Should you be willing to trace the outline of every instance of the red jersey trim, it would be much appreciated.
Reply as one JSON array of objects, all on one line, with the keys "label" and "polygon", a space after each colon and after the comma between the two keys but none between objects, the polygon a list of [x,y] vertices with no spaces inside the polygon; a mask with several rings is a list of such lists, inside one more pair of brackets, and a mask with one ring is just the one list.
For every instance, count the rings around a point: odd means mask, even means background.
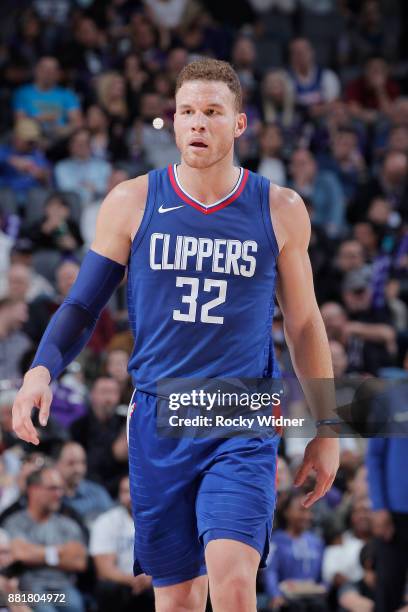
[{"label": "red jersey trim", "polygon": [[193,200],[185,193],[180,189],[175,178],[173,165],[169,164],[168,169],[169,178],[172,186],[177,195],[185,202],[204,214],[209,214],[217,211],[229,205],[239,197],[244,189],[249,176],[249,170],[244,169],[240,184],[237,190],[229,197],[228,197],[215,206],[208,208],[199,204]]}]

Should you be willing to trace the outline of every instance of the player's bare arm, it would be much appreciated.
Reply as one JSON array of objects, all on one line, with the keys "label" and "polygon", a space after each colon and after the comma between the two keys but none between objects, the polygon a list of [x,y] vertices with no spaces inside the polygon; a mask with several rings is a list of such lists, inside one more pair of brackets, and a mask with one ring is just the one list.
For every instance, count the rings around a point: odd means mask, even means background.
[{"label": "player's bare arm", "polygon": [[[147,174],[120,184],[109,193],[102,204],[98,215],[95,238],[91,246],[91,251],[106,258],[112,262],[125,266],[128,260],[132,241],[139,227],[142,217],[147,194],[148,184]],[[19,438],[37,445],[39,444],[38,434],[32,422],[31,413],[33,406],[39,409],[39,418],[41,425],[46,425],[52,399],[52,394],[49,386],[51,379],[50,370],[40,365],[31,369],[25,374],[23,384],[17,395],[13,408],[13,428]],[[94,279],[101,284],[104,279]]]},{"label": "player's bare arm", "polygon": [[[319,408],[310,396],[310,385],[305,385],[306,381],[317,379],[333,379],[333,374],[330,351],[324,324],[316,301],[313,282],[313,276],[308,251],[310,236],[310,220],[302,199],[293,190],[270,186],[270,203],[271,215],[279,248],[277,290],[277,299],[284,318],[284,332],[296,374],[302,384],[306,397],[310,398],[309,406],[312,411]],[[316,471],[316,486],[304,499],[304,505],[308,507],[325,494],[332,486],[339,464],[339,443],[337,438],[318,435],[307,445],[303,462],[296,475],[295,484],[302,485],[311,470]],[[328,384],[327,392],[327,401],[332,402],[333,398]],[[320,406],[327,412],[328,406]],[[313,413],[316,418],[322,415]]]}]

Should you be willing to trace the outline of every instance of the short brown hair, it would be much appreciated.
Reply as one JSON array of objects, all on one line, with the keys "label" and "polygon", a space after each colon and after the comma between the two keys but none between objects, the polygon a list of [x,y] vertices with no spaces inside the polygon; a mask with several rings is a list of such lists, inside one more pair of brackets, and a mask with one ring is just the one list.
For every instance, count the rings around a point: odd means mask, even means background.
[{"label": "short brown hair", "polygon": [[231,65],[227,62],[209,58],[207,58],[189,63],[182,69],[177,79],[176,86],[176,93],[186,81],[198,80],[209,81],[220,81],[225,83],[229,88],[235,97],[236,108],[238,112],[242,109],[242,91],[240,82],[237,74]]}]

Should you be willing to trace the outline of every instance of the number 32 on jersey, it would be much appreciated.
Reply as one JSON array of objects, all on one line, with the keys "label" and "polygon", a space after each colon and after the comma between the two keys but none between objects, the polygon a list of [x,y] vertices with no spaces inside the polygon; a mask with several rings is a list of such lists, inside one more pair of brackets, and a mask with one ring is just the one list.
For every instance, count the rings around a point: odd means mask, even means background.
[{"label": "number 32 on jersey", "polygon": [[224,316],[217,316],[209,314],[211,310],[224,303],[226,299],[227,287],[227,281],[205,278],[204,283],[202,288],[204,292],[212,292],[213,289],[218,289],[218,296],[201,305],[201,309],[197,303],[197,300],[200,288],[200,283],[199,278],[176,276],[176,286],[180,288],[185,287],[189,289],[189,293],[182,295],[181,300],[183,304],[188,304],[188,312],[182,312],[178,309],[173,309],[173,319],[177,321],[190,322],[194,322],[199,321],[203,323],[219,324],[223,324],[224,320]]}]

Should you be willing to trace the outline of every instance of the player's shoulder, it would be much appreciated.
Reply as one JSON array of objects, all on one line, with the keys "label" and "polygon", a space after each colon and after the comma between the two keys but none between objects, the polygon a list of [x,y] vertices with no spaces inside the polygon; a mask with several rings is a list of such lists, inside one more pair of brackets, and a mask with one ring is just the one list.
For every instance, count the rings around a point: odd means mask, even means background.
[{"label": "player's shoulder", "polygon": [[269,201],[271,210],[278,211],[282,211],[283,214],[287,213],[291,214],[296,211],[305,208],[304,202],[299,194],[294,190],[290,188],[284,187],[271,183],[269,191]]},{"label": "player's shoulder", "polygon": [[108,195],[112,198],[119,198],[123,201],[132,200],[135,205],[135,196],[138,204],[140,197],[147,197],[148,185],[148,176],[146,173],[135,178],[129,179],[116,185]]},{"label": "player's shoulder", "polygon": [[114,230],[122,234],[134,234],[140,224],[144,211],[147,197],[148,187],[148,175],[142,175],[135,178],[124,181],[115,186],[106,196],[101,206],[98,216],[98,222],[97,227],[109,234]]},{"label": "player's shoulder", "polygon": [[310,220],[308,212],[302,198],[297,192],[292,189],[271,184],[269,194],[269,201],[272,220],[276,236],[280,250],[287,242],[308,242],[310,235]]}]

